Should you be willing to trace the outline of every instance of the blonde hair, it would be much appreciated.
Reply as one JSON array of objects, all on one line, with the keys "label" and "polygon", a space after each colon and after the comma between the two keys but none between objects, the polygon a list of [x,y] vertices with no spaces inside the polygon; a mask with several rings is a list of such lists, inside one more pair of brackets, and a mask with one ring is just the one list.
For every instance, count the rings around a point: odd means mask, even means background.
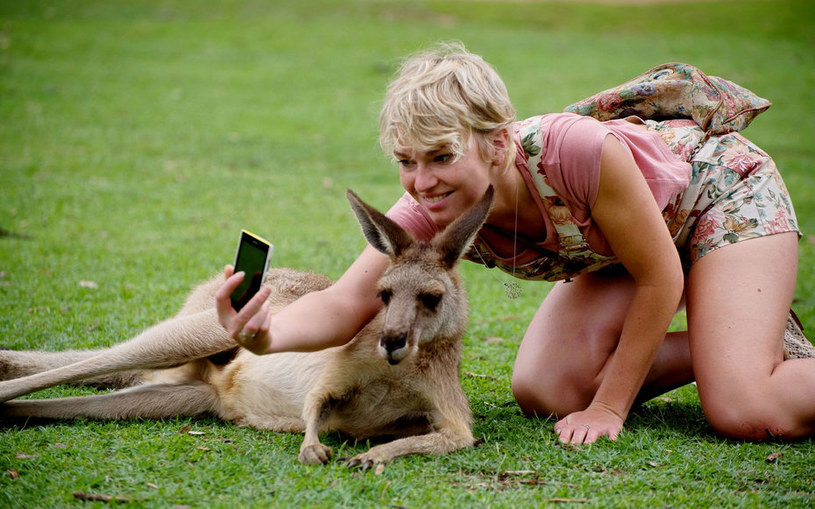
[{"label": "blonde hair", "polygon": [[471,138],[475,139],[482,159],[488,160],[492,149],[488,135],[502,128],[507,128],[514,122],[516,113],[510,101],[505,85],[494,69],[479,56],[468,52],[460,42],[440,43],[431,49],[408,58],[402,65],[396,77],[388,87],[380,115],[380,144],[387,154],[400,149],[428,151],[447,146],[456,160],[466,154]]}]

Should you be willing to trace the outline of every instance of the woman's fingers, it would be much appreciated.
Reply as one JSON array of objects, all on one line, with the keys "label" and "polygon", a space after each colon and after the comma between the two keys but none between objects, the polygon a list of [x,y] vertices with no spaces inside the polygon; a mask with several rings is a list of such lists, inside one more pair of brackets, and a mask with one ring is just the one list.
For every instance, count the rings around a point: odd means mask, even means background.
[{"label": "woman's fingers", "polygon": [[235,341],[243,347],[259,355],[267,353],[271,340],[268,333],[271,314],[269,304],[267,300],[272,290],[267,287],[261,287],[257,294],[233,317],[227,330]]},{"label": "woman's fingers", "polygon": [[272,289],[264,286],[247,302],[239,312],[232,307],[231,296],[234,291],[243,280],[246,275],[242,272],[234,273],[234,268],[228,264],[224,270],[225,282],[215,293],[216,306],[219,322],[237,344],[257,354],[267,353],[271,340],[269,334],[271,315],[268,299]]},{"label": "woman's fingers", "polygon": [[587,424],[581,425],[572,425],[568,424],[561,427],[557,430],[559,440],[563,443],[572,443],[577,444],[592,443],[596,441],[598,437],[597,433],[592,431],[591,427]]},{"label": "woman's fingers", "polygon": [[228,330],[232,318],[236,313],[231,303],[231,295],[233,292],[243,280],[244,276],[244,272],[233,273],[234,269],[228,265],[224,269],[225,280],[222,286],[215,293],[216,307],[220,323]]},{"label": "woman's fingers", "polygon": [[584,444],[594,443],[601,437],[606,436],[611,440],[617,440],[622,425],[613,420],[591,415],[589,412],[576,412],[557,422],[554,427],[554,432],[558,435],[558,439],[563,443]]},{"label": "woman's fingers", "polygon": [[[259,333],[264,325],[268,321],[269,313],[269,309],[270,305],[266,299],[268,296],[268,292],[258,292],[252,300],[259,299],[260,305],[257,312],[251,314],[240,329],[243,337],[250,336],[254,337]],[[237,316],[241,318],[243,310]]]},{"label": "woman's fingers", "polygon": [[563,423],[562,421],[556,425],[555,431],[558,435],[559,440],[563,443],[573,443],[580,444],[584,443],[589,428],[583,426],[573,425],[569,423]]}]

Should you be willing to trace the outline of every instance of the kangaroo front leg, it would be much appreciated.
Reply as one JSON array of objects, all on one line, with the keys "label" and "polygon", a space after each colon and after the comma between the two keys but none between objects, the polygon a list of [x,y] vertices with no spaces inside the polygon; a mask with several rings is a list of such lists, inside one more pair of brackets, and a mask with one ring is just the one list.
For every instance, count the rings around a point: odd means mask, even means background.
[{"label": "kangaroo front leg", "polygon": [[0,404],[0,417],[30,417],[52,419],[69,419],[82,417],[96,419],[165,418],[179,416],[193,416],[208,412],[215,412],[217,408],[217,395],[214,389],[206,383],[199,382],[182,385],[164,384],[150,384],[105,394],[86,396],[50,399],[36,399],[11,401]]},{"label": "kangaroo front leg", "polygon": [[432,454],[436,455],[448,453],[466,447],[472,446],[474,439],[466,423],[464,426],[457,425],[453,428],[444,428],[437,431],[423,435],[410,436],[376,446],[348,460],[348,467],[361,466],[365,471],[375,465],[387,463],[398,457],[413,454]]},{"label": "kangaroo front leg", "polygon": [[414,435],[376,446],[367,451],[352,458],[348,463],[349,467],[362,466],[365,470],[376,464],[386,463],[397,457],[413,454],[443,454],[474,445],[475,441],[471,429],[471,414],[467,400],[459,384],[456,373],[451,370],[447,376],[434,380],[432,385],[425,391],[435,408],[431,413],[430,424],[434,431],[423,435]]},{"label": "kangaroo front leg", "polygon": [[307,396],[304,406],[303,414],[303,418],[305,422],[305,433],[298,458],[301,463],[309,465],[324,464],[328,462],[333,452],[331,448],[323,444],[319,440],[319,432],[322,426],[331,410],[330,394],[320,391],[312,390]]},{"label": "kangaroo front leg", "polygon": [[102,351],[98,355],[55,369],[11,380],[0,382],[0,402],[56,385],[73,382],[110,373],[138,369],[155,369],[171,367],[187,362],[193,359],[205,357],[236,346],[234,342],[225,330],[218,324],[216,312],[212,309],[188,316],[176,317],[157,324],[128,341]]}]

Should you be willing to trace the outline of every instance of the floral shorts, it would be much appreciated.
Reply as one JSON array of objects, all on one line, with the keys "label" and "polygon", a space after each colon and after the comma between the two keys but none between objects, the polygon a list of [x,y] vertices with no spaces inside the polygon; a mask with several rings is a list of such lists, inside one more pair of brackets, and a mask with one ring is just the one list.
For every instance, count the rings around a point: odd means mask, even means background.
[{"label": "floral shorts", "polygon": [[[692,176],[688,188],[663,210],[663,215],[687,268],[703,256],[721,247],[741,241],[778,233],[795,232],[801,235],[789,194],[773,160],[757,146],[736,132],[709,138],[692,157]],[[648,120],[645,126],[655,131],[666,141],[673,152],[686,161],[703,137],[703,131],[691,120],[673,120],[658,122]]]}]

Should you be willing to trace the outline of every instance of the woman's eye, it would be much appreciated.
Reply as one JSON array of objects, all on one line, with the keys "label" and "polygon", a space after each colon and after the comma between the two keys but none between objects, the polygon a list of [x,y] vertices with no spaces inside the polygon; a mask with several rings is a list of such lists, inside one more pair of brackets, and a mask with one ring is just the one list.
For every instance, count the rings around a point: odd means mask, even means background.
[{"label": "woman's eye", "polygon": [[441,154],[436,156],[435,155],[434,159],[436,162],[443,163],[447,163],[451,161],[452,159],[452,154]]}]

